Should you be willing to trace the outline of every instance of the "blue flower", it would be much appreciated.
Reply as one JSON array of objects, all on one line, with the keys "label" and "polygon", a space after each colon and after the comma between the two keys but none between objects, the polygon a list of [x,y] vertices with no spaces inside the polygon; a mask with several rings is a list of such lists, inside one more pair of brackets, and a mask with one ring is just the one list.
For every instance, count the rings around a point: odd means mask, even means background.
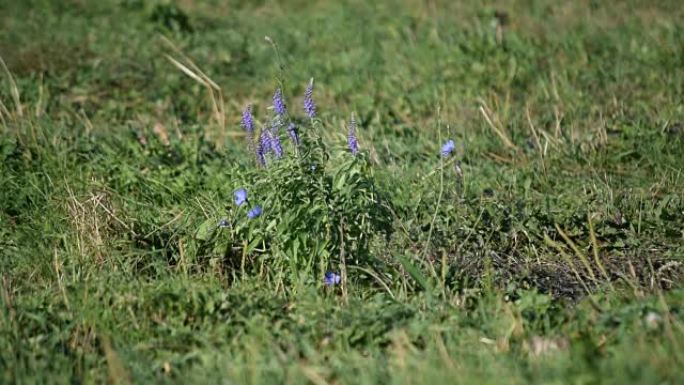
[{"label": "blue flower", "polygon": [[455,144],[453,140],[448,140],[441,148],[441,153],[443,157],[447,157],[448,156],[452,153],[455,148]]},{"label": "blue flower", "polygon": [[248,211],[247,216],[250,219],[254,219],[258,217],[262,214],[262,210],[261,206],[257,205]]},{"label": "blue flower", "polygon": [[227,219],[224,218],[220,220],[217,225],[218,228],[224,228],[229,227],[229,221],[228,223]]},{"label": "blue flower", "polygon": [[238,206],[240,206],[247,202],[247,191],[243,188],[238,188],[234,193],[234,203]]},{"label": "blue flower", "polygon": [[275,92],[273,96],[273,106],[276,113],[279,117],[283,117],[285,116],[287,111],[286,108],[285,101],[284,103],[282,92],[280,88],[278,88]]},{"label": "blue flower", "polygon": [[341,280],[341,276],[338,274],[334,272],[329,271],[325,273],[324,278],[324,284],[327,286],[332,286],[340,284]]},{"label": "blue flower", "polygon": [[313,77],[310,82],[305,91],[304,98],[304,109],[308,116],[313,119],[316,115],[316,106],[313,100],[312,96],[314,83],[313,84]]},{"label": "blue flower", "polygon": [[348,146],[353,155],[357,155],[359,150],[358,145],[358,140],[356,136],[356,122],[354,117],[352,113],[352,115],[349,123],[348,140]]},{"label": "blue flower", "polygon": [[296,125],[292,122],[288,124],[287,130],[288,134],[295,145],[295,146],[299,146],[299,138],[298,134],[296,130]]},{"label": "blue flower", "polygon": [[277,123],[272,126],[270,133],[269,131],[269,136],[271,147],[276,157],[279,159],[283,157],[283,151],[279,134],[278,133],[278,125]]}]

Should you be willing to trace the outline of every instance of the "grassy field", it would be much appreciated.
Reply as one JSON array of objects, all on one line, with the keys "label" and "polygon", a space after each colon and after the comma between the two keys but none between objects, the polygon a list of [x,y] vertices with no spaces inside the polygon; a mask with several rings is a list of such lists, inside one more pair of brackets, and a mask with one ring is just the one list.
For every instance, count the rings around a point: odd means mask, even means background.
[{"label": "grassy field", "polygon": [[[0,383],[35,384],[148,383],[303,384],[684,384],[684,85],[684,8],[680,1],[424,0],[256,1],[0,0]],[[303,109],[305,90],[313,77],[314,118]],[[275,89],[281,89],[288,113],[272,107]],[[243,126],[243,111],[251,104],[254,133]],[[358,141],[359,153],[349,150],[349,135]],[[289,123],[295,124],[298,144],[291,140]],[[234,195],[244,187],[247,203]]]}]

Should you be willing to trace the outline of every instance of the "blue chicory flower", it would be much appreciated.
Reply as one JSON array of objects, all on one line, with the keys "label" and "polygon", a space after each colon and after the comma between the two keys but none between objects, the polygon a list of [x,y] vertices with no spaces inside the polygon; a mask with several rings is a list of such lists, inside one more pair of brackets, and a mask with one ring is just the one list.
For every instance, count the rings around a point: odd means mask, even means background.
[{"label": "blue chicory flower", "polygon": [[341,280],[341,276],[338,274],[334,272],[329,271],[325,273],[324,278],[324,284],[327,286],[332,286],[340,284]]},{"label": "blue chicory flower", "polygon": [[287,109],[286,111],[286,106],[283,97],[282,92],[280,88],[278,88],[275,92],[273,96],[273,106],[276,113],[279,117],[283,117],[286,115]]},{"label": "blue chicory flower", "polygon": [[455,148],[455,142],[452,140],[448,140],[441,148],[441,153],[443,157],[447,157],[448,156],[452,153]]},{"label": "blue chicory flower", "polygon": [[313,119],[316,115],[316,106],[313,100],[312,93],[313,95],[313,89],[314,83],[312,78],[310,82],[305,91],[304,98],[304,109],[308,116]]},{"label": "blue chicory flower", "polygon": [[289,136],[295,145],[295,146],[299,146],[299,138],[298,134],[296,130],[296,126],[294,123],[290,122],[287,128],[287,131]]},{"label": "blue chicory flower", "polygon": [[348,140],[348,146],[353,155],[357,155],[359,150],[358,145],[358,140],[356,134],[356,122],[354,117],[352,113],[352,115],[349,123]]},{"label": "blue chicory flower", "polygon": [[250,219],[254,219],[258,217],[262,214],[262,210],[261,206],[257,205],[248,211],[247,216]]},{"label": "blue chicory flower", "polygon": [[237,206],[241,206],[242,205],[246,202],[248,201],[247,196],[247,192],[244,188],[240,188],[234,191],[234,202]]}]

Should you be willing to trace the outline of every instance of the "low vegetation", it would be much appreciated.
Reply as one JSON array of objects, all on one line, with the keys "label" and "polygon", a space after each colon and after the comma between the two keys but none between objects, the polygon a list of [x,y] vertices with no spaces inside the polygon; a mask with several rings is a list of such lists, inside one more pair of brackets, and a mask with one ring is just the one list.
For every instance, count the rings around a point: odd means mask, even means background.
[{"label": "low vegetation", "polygon": [[0,1],[0,378],[2,383],[434,384],[475,383],[679,384],[684,380],[681,368],[684,358],[684,102],[684,9],[678,2],[428,1],[241,1]]}]

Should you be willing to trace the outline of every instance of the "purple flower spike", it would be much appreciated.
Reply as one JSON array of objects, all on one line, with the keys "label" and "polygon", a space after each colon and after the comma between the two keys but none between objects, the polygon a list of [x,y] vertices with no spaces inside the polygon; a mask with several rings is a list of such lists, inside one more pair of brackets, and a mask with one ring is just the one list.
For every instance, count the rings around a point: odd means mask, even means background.
[{"label": "purple flower spike", "polygon": [[441,148],[441,153],[443,157],[448,157],[454,151],[455,147],[455,142],[452,140],[448,140]]},{"label": "purple flower spike", "polygon": [[349,123],[348,142],[348,146],[353,155],[357,155],[359,150],[358,145],[358,140],[356,134],[356,122],[354,117],[352,113],[352,115]]},{"label": "purple flower spike", "polygon": [[271,144],[271,148],[278,159],[283,158],[283,151],[280,138],[278,131],[278,125],[274,124],[269,134]]},{"label": "purple flower spike", "polygon": [[258,217],[262,214],[262,210],[261,206],[257,205],[248,211],[247,216],[250,219],[254,219]]},{"label": "purple flower spike", "polygon": [[247,191],[243,188],[238,188],[234,193],[234,203],[238,206],[240,206],[247,202]]},{"label": "purple flower spike", "polygon": [[247,132],[250,136],[253,134],[254,130],[254,123],[252,115],[252,105],[248,104],[243,112],[242,117],[242,126]]},{"label": "purple flower spike", "polygon": [[262,128],[260,136],[259,142],[256,149],[257,161],[262,166],[266,166],[266,154],[270,151],[271,147],[270,135],[266,129]]},{"label": "purple flower spike", "polygon": [[316,106],[314,102],[312,97],[314,84],[313,77],[310,82],[305,91],[304,98],[304,109],[307,114],[311,119],[315,118],[316,114]]},{"label": "purple flower spike", "polygon": [[300,143],[298,134],[296,130],[296,125],[292,122],[288,124],[287,130],[288,134],[295,145],[295,146],[299,146]]},{"label": "purple flower spike", "polygon": [[283,117],[285,116],[287,112],[285,103],[283,97],[282,92],[280,88],[278,88],[275,92],[273,96],[273,106],[276,113],[279,117]]},{"label": "purple flower spike", "polygon": [[329,271],[325,273],[324,278],[324,284],[327,286],[332,286],[340,284],[341,280],[341,276],[339,274],[332,272]]}]

